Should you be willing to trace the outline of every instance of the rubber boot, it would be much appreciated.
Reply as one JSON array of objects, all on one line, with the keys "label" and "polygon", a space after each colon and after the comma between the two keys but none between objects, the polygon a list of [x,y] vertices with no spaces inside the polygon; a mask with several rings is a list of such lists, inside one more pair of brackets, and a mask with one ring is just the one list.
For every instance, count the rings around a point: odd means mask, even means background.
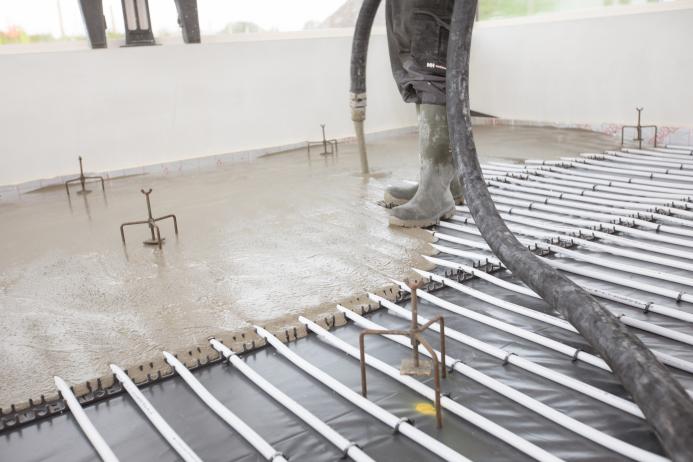
[{"label": "rubber boot", "polygon": [[450,188],[454,175],[451,153],[449,149],[449,139],[446,106],[421,104],[419,114],[419,150],[421,154],[420,183],[412,199],[405,204],[392,209],[389,221],[391,225],[406,227],[426,227],[434,225],[442,218],[450,218],[455,213],[455,203]]},{"label": "rubber boot", "polygon": [[[385,206],[389,208],[404,204],[413,198],[418,188],[418,183],[411,183],[413,184],[401,185],[394,185],[386,188],[383,201]],[[463,191],[461,184],[456,175],[454,175],[450,185],[450,189],[456,205],[460,205],[464,204]]]}]

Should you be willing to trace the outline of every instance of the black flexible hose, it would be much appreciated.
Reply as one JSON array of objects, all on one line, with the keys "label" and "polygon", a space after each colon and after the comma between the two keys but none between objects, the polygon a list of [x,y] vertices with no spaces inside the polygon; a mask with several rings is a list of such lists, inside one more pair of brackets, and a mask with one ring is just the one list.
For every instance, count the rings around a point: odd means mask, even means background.
[{"label": "black flexible hose", "polygon": [[354,32],[352,48],[350,74],[351,78],[351,93],[354,94],[366,93],[366,66],[370,35],[375,16],[377,12],[381,0],[364,0],[357,19]]},{"label": "black flexible hose", "polygon": [[472,130],[469,101],[469,67],[472,33],[478,0],[456,0],[449,39],[447,66],[447,98],[448,120],[453,149],[453,159],[464,188],[465,198],[471,213],[483,237],[498,258],[519,278],[568,320],[605,360],[641,409],[658,436],[666,453],[674,461],[693,461],[693,402],[683,388],[640,340],[584,290],[534,255],[515,238],[499,215],[486,186],[478,160]]}]

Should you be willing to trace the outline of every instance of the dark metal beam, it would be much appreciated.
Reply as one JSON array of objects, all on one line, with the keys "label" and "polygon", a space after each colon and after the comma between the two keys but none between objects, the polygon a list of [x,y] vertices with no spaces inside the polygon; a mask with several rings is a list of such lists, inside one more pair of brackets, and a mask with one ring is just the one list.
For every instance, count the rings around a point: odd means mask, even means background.
[{"label": "dark metal beam", "polygon": [[106,22],[103,13],[103,9],[102,0],[79,0],[80,8],[90,44],[91,48],[95,49],[107,47],[106,27]]},{"label": "dark metal beam", "polygon": [[197,4],[197,0],[175,0],[176,7],[178,12],[178,23],[182,30],[183,39],[185,43],[201,43],[201,38]]},{"label": "dark metal beam", "polygon": [[151,24],[148,0],[121,0],[125,27],[126,46],[138,46],[155,45],[156,43],[154,38]]}]

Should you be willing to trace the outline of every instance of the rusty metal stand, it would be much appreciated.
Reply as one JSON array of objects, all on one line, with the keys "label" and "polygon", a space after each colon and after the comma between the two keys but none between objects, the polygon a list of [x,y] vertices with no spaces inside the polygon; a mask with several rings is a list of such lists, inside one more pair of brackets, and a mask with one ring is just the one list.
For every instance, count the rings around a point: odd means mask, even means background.
[{"label": "rusty metal stand", "polygon": [[140,192],[146,196],[146,200],[148,212],[148,219],[146,220],[123,223],[120,227],[120,231],[123,244],[125,244],[124,228],[127,226],[142,224],[148,224],[151,234],[151,238],[142,242],[146,245],[155,245],[161,248],[163,243],[164,238],[161,238],[159,227],[156,222],[169,218],[173,219],[175,234],[178,235],[177,217],[173,214],[169,214],[158,218],[153,218],[149,195],[150,195],[152,191],[151,187],[147,192],[143,188]]},{"label": "rusty metal stand", "polygon": [[621,130],[621,146],[625,145],[624,144],[624,140],[625,130],[629,128],[635,129],[637,134],[636,138],[632,141],[638,141],[638,149],[642,149],[642,144],[644,140],[642,136],[642,128],[654,128],[654,147],[657,147],[658,127],[655,125],[641,125],[641,114],[644,108],[640,107],[636,107],[636,111],[638,112],[637,125],[624,125]]},{"label": "rusty metal stand", "polygon": [[76,193],[78,194],[87,194],[92,191],[85,188],[86,181],[92,179],[97,179],[101,181],[102,191],[106,192],[105,191],[104,177],[100,176],[85,176],[83,169],[83,160],[81,156],[78,157],[80,169],[80,176],[66,181],[65,184],[66,191],[68,196],[70,196],[69,184],[72,183],[79,182],[81,185],[81,190]]},{"label": "rusty metal stand", "polygon": [[[417,290],[420,286],[419,281],[413,284],[408,284],[411,290],[411,297],[412,311],[411,326],[409,330],[393,330],[367,329],[362,332],[359,337],[361,378],[362,396],[367,397],[366,363],[365,356],[365,337],[369,335],[399,335],[409,337],[412,345],[412,358],[403,360],[400,366],[400,374],[411,376],[430,376],[433,371],[435,388],[435,408],[437,427],[442,429],[441,393],[440,377],[447,378],[446,363],[444,316],[436,316],[423,325],[418,325]],[[440,352],[442,360],[442,369],[435,352],[429,343],[423,338],[422,333],[426,331],[428,327],[438,321],[440,327]],[[423,346],[431,355],[433,366],[431,368],[431,361],[420,359],[419,345]]]},{"label": "rusty metal stand", "polygon": [[323,152],[320,153],[322,156],[329,155],[338,154],[338,143],[337,139],[326,139],[325,128],[326,124],[321,124],[322,134],[322,141],[306,141],[307,151],[309,157],[311,150],[311,145],[323,145]]}]

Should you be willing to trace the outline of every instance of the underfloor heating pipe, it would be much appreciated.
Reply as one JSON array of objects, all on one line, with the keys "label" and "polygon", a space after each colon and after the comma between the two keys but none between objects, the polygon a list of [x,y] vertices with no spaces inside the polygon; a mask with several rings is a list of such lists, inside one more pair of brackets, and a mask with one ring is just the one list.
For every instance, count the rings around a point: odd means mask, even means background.
[{"label": "underfloor heating pipe", "polygon": [[[536,166],[527,165],[523,168],[513,170],[520,171],[535,172],[539,174],[543,174],[547,173],[575,177],[585,178],[591,180],[601,180],[606,181],[608,185],[617,185],[623,187],[629,187],[636,189],[664,192],[670,192],[680,194],[693,194],[693,189],[690,184],[659,181],[650,179],[645,179],[634,177],[624,176],[624,172],[620,171],[620,175],[609,175],[596,173],[592,171],[587,171],[574,167],[565,168],[565,167],[544,166],[538,165]],[[489,164],[500,166],[509,164],[491,162]]]},{"label": "underfloor heating pipe", "polygon": [[[627,231],[635,235],[639,232],[667,233],[685,237],[693,237],[693,230],[658,223],[640,218],[643,214],[636,214],[636,216],[618,215],[611,215],[607,213],[589,211],[590,208],[577,208],[563,201],[521,194],[527,199],[516,199],[520,194],[515,194],[499,191],[493,191],[498,194],[491,194],[495,203],[505,204],[525,208],[530,211],[537,210],[575,217],[580,217],[601,222],[612,223],[616,225],[625,225],[633,231]],[[674,244],[692,246],[687,241],[670,241]],[[661,236],[673,238],[673,236],[668,236],[664,234]],[[636,226],[643,229],[634,229]]]},{"label": "underfloor heating pipe", "polygon": [[137,386],[119,366],[111,363],[110,368],[129,395],[161,435],[179,455],[184,462],[202,462],[198,455],[187,445],[151,404],[140,391]]},{"label": "underfloor heating pipe", "polygon": [[[634,248],[693,261],[693,252],[645,242],[641,240],[615,235],[616,231],[623,233],[617,226],[606,223],[588,222],[566,218],[561,225],[554,224],[553,220],[549,222],[540,220],[546,220],[541,213],[517,209],[500,204],[496,204],[497,209],[501,212],[501,217],[506,221],[555,232],[578,238],[589,238],[626,247]],[[657,234],[640,231],[646,239],[689,247],[693,247],[693,241],[687,241],[668,237]],[[460,215],[454,215],[450,220],[473,224],[473,218]],[[630,234],[631,228],[625,227],[619,227],[628,230],[623,234]],[[575,228],[567,227],[563,224],[570,224],[571,220]]]},{"label": "underfloor heating pipe", "polygon": [[[517,354],[496,347],[446,326],[444,335],[454,340],[498,359],[504,364],[511,364],[540,377],[547,379],[618,409],[640,418],[645,418],[635,403],[624,399],[581,381],[557,372],[526,359]],[[410,321],[413,313],[384,298],[373,294],[369,294],[369,299],[377,303],[394,315]],[[418,315],[418,323],[422,325],[428,323],[428,319]],[[435,332],[440,332],[440,327],[434,323],[428,327]]]},{"label": "underfloor heating pipe", "polygon": [[[421,274],[435,280],[473,297],[498,307],[551,324],[571,332],[578,332],[566,321],[520,305],[503,300],[447,278],[420,270],[414,270]],[[615,313],[618,319],[626,325],[676,341],[693,346],[693,336],[649,322],[636,319],[623,313]],[[486,275],[486,280],[493,284],[511,291],[528,295],[534,298],[542,299],[539,295],[530,290],[531,294],[526,293],[527,288],[501,280],[490,275]],[[693,372],[693,363],[687,367],[687,372]],[[541,316],[536,316],[537,312]]]},{"label": "underfloor heating pipe", "polygon": [[693,156],[693,146],[681,145],[672,144],[668,144],[664,146],[669,149],[687,151],[691,153]]},{"label": "underfloor heating pipe", "polygon": [[[693,196],[668,192],[658,192],[646,190],[606,185],[581,177],[575,178],[568,175],[553,174],[571,178],[556,178],[551,175],[542,175],[537,171],[505,171],[500,167],[482,167],[483,175],[502,182],[509,178],[528,181],[532,185],[546,189],[557,186],[581,189],[583,195],[591,195],[595,197],[611,198],[615,196],[622,198],[625,193],[629,196],[631,201],[662,199],[670,201],[693,202]],[[604,184],[609,182],[604,180]]]},{"label": "underfloor heating pipe", "polygon": [[[437,306],[453,313],[526,340],[562,354],[574,361],[581,361],[606,371],[611,372],[610,368],[601,358],[560,342],[494,318],[452,303],[420,289],[417,293],[421,299],[425,300]],[[394,281],[404,290],[408,290],[406,285],[398,281]]]},{"label": "underfloor heating pipe", "polygon": [[[635,281],[626,277],[615,275],[612,272],[608,273],[590,268],[584,268],[568,265],[560,261],[548,259],[543,259],[547,264],[565,271],[618,284],[623,286],[648,292],[659,295],[679,301],[683,301],[693,303],[693,294],[689,294],[684,292],[641,281]],[[433,236],[441,240],[484,250],[491,251],[490,247],[485,243],[456,237],[437,232]],[[632,272],[621,268],[625,265],[612,265],[606,262],[599,262],[605,267],[626,272]],[[527,246],[531,249],[536,249],[536,246]]]},{"label": "underfloor heating pipe", "polygon": [[[693,288],[693,279],[671,273],[641,267],[640,265],[628,264],[601,258],[593,254],[580,253],[554,244],[517,237],[519,241],[526,246],[531,246],[579,261],[588,262],[592,264],[630,273],[680,284]],[[672,266],[685,268],[685,263],[622,249],[607,247],[609,253],[652,263],[665,264]],[[439,227],[451,229],[475,236],[482,236],[476,227],[458,225],[443,221],[438,224]],[[563,239],[568,242],[572,241],[576,244],[587,249],[600,249],[605,246],[581,239],[568,237]],[[542,238],[550,238],[555,239],[559,237],[548,233],[538,232],[534,233],[527,229],[511,225],[509,229],[518,234],[531,233]]]},{"label": "underfloor heating pipe", "polygon": [[[423,277],[445,285],[479,299],[483,300],[500,308],[520,314],[557,327],[570,332],[576,333],[575,328],[566,321],[560,318],[544,315],[552,318],[551,322],[534,315],[528,315],[527,311],[535,311],[526,307],[516,305],[494,297],[479,292],[449,279],[423,270],[415,269],[413,270]],[[662,363],[689,373],[693,374],[693,363],[656,350],[650,350]],[[666,328],[666,336],[672,339],[677,336]],[[615,315],[616,319],[628,326],[628,323],[624,321],[622,315]],[[641,324],[634,322],[632,327],[643,326]],[[659,326],[650,326],[653,331]],[[543,313],[534,312],[543,315]],[[636,321],[632,318],[629,319]]]},{"label": "underfloor heating pipe", "polygon": [[230,349],[216,339],[210,339],[211,346],[226,358],[226,360],[257,386],[321,435],[340,450],[345,455],[356,462],[373,462],[375,461],[359,448],[357,444],[348,440],[316,416],[273,385],[251,368]]},{"label": "underfloor heating pipe", "polygon": [[675,159],[654,157],[645,158],[636,154],[620,153],[616,151],[606,151],[602,154],[590,153],[584,153],[580,154],[580,158],[609,162],[615,166],[622,166],[644,171],[652,171],[664,173],[676,172],[678,174],[689,176],[693,173],[691,170],[691,162],[677,162]]},{"label": "underfloor heating pipe", "polygon": [[118,462],[118,459],[86,414],[72,391],[63,380],[63,379],[55,375],[54,380],[55,384],[62,397],[65,401],[72,415],[75,419],[78,425],[93,447],[103,462]]},{"label": "underfloor heating pipe", "polygon": [[212,410],[228,425],[235,431],[268,461],[277,462],[287,462],[287,459],[280,452],[275,449],[261,436],[230,410],[207,390],[194,376],[183,363],[182,363],[173,355],[164,351],[163,354],[168,364],[172,366],[178,374],[203,402]]},{"label": "underfloor heating pipe", "polygon": [[[610,450],[636,461],[647,462],[664,462],[668,459],[620,440],[576,420],[485,374],[467,365],[461,361],[446,355],[445,362],[452,365],[451,369],[469,378],[541,416],[585,438]],[[368,329],[383,329],[383,327],[341,306],[340,310],[351,320],[361,327]],[[410,341],[404,337],[384,335],[384,337],[408,348],[412,348]],[[420,346],[419,350],[421,354],[431,357],[427,349]],[[442,357],[440,352],[433,350],[440,361]]]},{"label": "underfloor heating pipe", "polygon": [[544,182],[515,178],[510,176],[502,177],[495,175],[485,175],[488,183],[492,181],[499,185],[506,184],[510,184],[522,186],[534,189],[541,189],[553,192],[555,197],[559,197],[555,192],[561,192],[569,194],[573,196],[581,196],[589,199],[595,203],[605,205],[610,205],[618,207],[625,207],[625,204],[632,208],[656,212],[659,210],[664,210],[668,213],[675,213],[668,209],[675,209],[690,210],[693,204],[683,200],[677,200],[670,198],[657,198],[650,196],[639,196],[630,194],[627,198],[624,198],[625,191],[618,194],[594,191],[593,188],[579,188],[568,186],[559,182],[551,184],[545,184]]},{"label": "underfloor heating pipe", "polygon": [[277,350],[276,351],[300,369],[332,390],[348,401],[385,424],[397,432],[410,439],[435,455],[446,461],[457,462],[470,462],[468,459],[436,439],[416,428],[405,418],[399,418],[376,404],[360,395],[293,352],[277,338],[263,328],[256,326],[256,332]]},{"label": "underfloor heating pipe", "polygon": [[[502,190],[508,190],[524,192],[533,195],[551,197],[560,200],[574,201],[589,204],[590,207],[598,206],[600,211],[606,211],[608,207],[613,211],[608,213],[618,213],[627,214],[640,213],[651,214],[651,218],[662,221],[682,226],[693,227],[693,221],[689,220],[693,215],[691,211],[663,205],[651,204],[643,204],[635,202],[620,200],[609,200],[586,196],[584,195],[561,192],[557,189],[550,190],[537,187],[532,187],[522,186],[508,180],[504,181],[487,180],[487,184],[493,187],[493,191]],[[683,218],[674,217],[671,215],[676,215]]]},{"label": "underfloor heating pipe", "polygon": [[[656,246],[642,243],[625,238],[612,237],[623,246],[636,245],[647,252],[628,249],[601,243],[601,235],[607,241],[611,239],[611,234],[594,232],[588,229],[574,230],[554,225],[544,225],[533,220],[501,213],[501,217],[508,222],[517,223],[508,226],[513,233],[554,242],[560,241],[575,245],[592,252],[608,254],[668,267],[693,272],[693,263],[651,254],[659,251],[649,249]],[[451,229],[469,234],[480,236],[472,218],[456,215],[451,218],[460,224],[444,221],[438,223],[438,227]],[[667,273],[662,273],[668,276],[662,279],[686,285],[693,285],[693,279],[675,275],[670,279]],[[670,255],[685,259],[688,252],[669,249],[664,251]],[[537,241],[527,241],[533,244]]]},{"label": "underfloor heating pipe", "polygon": [[[632,297],[620,294],[587,285],[581,283],[580,286],[594,296],[616,302],[642,311],[646,314],[653,313],[687,322],[693,322],[693,313],[689,313],[678,309],[669,307],[649,301],[644,301],[636,299]],[[459,263],[428,256],[422,255],[424,259],[436,265],[465,272],[484,280],[491,281],[496,278],[481,270]],[[527,287],[516,285],[501,279],[497,279],[497,285],[526,295],[533,296],[538,295]],[[453,252],[456,250],[440,246],[432,246],[440,252],[445,253]],[[470,254],[465,253],[457,256],[473,260],[476,264],[480,258],[470,258]],[[503,265],[496,265],[503,268]]]},{"label": "underfloor heating pipe", "polygon": [[[441,407],[490,434],[538,461],[557,462],[562,460],[553,455],[464,406],[446,396],[441,396]],[[434,402],[435,392],[432,388],[409,376],[402,375],[399,370],[370,355],[366,354],[366,364]],[[351,356],[360,361],[360,354],[359,350],[343,341],[313,322],[301,316],[298,320],[311,331],[318,335],[319,339]]]},{"label": "underfloor heating pipe", "polygon": [[[598,213],[620,217],[627,217],[640,220],[637,224],[647,228],[688,236],[693,236],[693,230],[687,228],[693,227],[693,221],[652,212],[632,210],[625,208],[608,207],[595,204],[582,200],[568,200],[564,198],[556,197],[546,197],[550,195],[538,191],[535,193],[529,193],[518,191],[519,188],[514,188],[510,186],[502,188],[492,186],[489,190],[492,197],[501,196],[542,203],[548,205],[553,205],[582,210],[588,213]],[[650,221],[649,225],[642,223],[644,221]],[[659,223],[652,223],[655,221]]]},{"label": "underfloor heating pipe", "polygon": [[[693,159],[690,155],[684,154],[650,153],[634,153],[628,150],[623,151],[605,151],[603,155],[606,158],[632,159],[635,163],[639,163],[648,162],[655,162],[651,165],[656,165],[660,164],[669,166],[670,163],[681,165],[680,169],[688,169],[693,168]],[[589,157],[587,154],[585,157]]]},{"label": "underfloor heating pipe", "polygon": [[[590,161],[581,159],[571,158],[571,160],[536,160],[532,159],[525,161],[527,166],[543,166],[574,167],[589,170],[613,173],[628,176],[635,176],[650,179],[659,179],[675,181],[682,181],[687,182],[692,179],[687,176],[656,172],[642,171],[631,169],[627,172],[624,172],[623,168],[617,167],[610,164],[598,161]],[[685,183],[674,183],[671,187],[686,187]]]}]

